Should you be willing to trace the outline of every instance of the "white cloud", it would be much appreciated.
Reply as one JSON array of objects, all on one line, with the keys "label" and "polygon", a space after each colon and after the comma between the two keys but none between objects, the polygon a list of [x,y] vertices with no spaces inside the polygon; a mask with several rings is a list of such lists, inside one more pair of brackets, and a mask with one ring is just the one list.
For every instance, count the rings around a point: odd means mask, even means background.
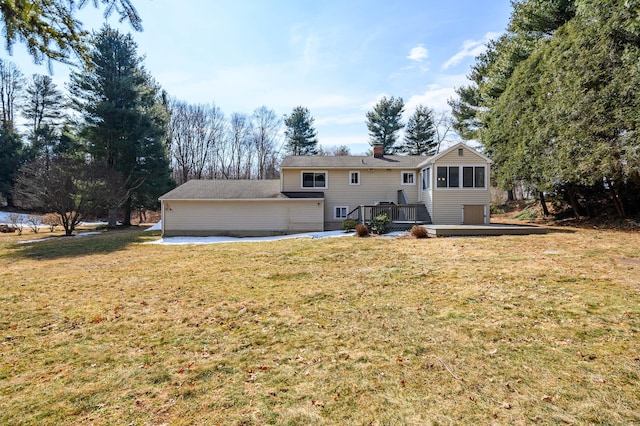
[{"label": "white cloud", "polygon": [[444,111],[449,112],[451,107],[447,104],[447,100],[456,97],[455,88],[468,83],[467,77],[463,74],[455,75],[442,75],[437,78],[434,83],[427,86],[424,92],[411,95],[405,104],[405,117],[410,116],[418,105],[424,105],[438,112]]},{"label": "white cloud", "polygon": [[428,50],[423,46],[425,45],[421,44],[411,49],[407,58],[413,61],[420,62],[421,62],[428,58]]},{"label": "white cloud", "polygon": [[462,49],[443,64],[442,68],[447,69],[458,64],[466,57],[475,57],[485,51],[487,43],[491,40],[497,38],[500,34],[493,32],[489,32],[480,40],[467,40],[463,42]]}]

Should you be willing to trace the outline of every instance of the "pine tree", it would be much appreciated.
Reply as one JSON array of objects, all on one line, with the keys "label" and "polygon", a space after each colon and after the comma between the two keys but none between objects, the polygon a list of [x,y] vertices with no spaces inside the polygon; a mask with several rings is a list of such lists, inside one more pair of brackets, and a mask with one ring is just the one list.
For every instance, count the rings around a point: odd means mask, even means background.
[{"label": "pine tree", "polygon": [[412,116],[408,119],[404,140],[404,144],[395,151],[405,153],[411,155],[434,155],[438,144],[436,134],[435,123],[432,110],[422,105],[419,105]]},{"label": "pine tree", "polygon": [[59,136],[57,132],[57,126],[63,117],[63,111],[65,104],[64,97],[53,82],[51,77],[42,75],[34,74],[26,89],[26,101],[23,108],[22,115],[29,121],[30,129],[28,137],[31,147],[31,157],[44,157],[49,158],[53,155],[56,143],[59,142]]},{"label": "pine tree", "polygon": [[124,212],[123,223],[129,226],[133,207],[151,208],[157,205],[157,197],[170,188],[171,184],[169,162],[166,145],[168,114],[160,100],[160,89],[143,67],[141,59],[136,52],[137,46],[130,35],[123,35],[106,25],[94,38],[95,45],[89,55],[89,62],[81,72],[72,73],[70,88],[74,107],[81,113],[83,120],[81,134],[88,142],[88,152],[93,160],[122,174],[128,194],[122,205]]},{"label": "pine tree", "polygon": [[382,144],[385,154],[392,154],[395,150],[395,146],[398,131],[405,126],[401,121],[401,117],[404,110],[404,102],[402,98],[390,97],[392,98],[383,97],[374,107],[373,111],[366,112],[367,125],[369,132],[371,145],[378,144]]},{"label": "pine tree", "polygon": [[290,116],[285,116],[284,121],[286,128],[285,132],[286,140],[286,148],[289,154],[294,155],[313,155],[317,154],[317,148],[318,142],[317,137],[317,133],[313,126],[314,119],[307,108],[300,106],[296,106]]}]

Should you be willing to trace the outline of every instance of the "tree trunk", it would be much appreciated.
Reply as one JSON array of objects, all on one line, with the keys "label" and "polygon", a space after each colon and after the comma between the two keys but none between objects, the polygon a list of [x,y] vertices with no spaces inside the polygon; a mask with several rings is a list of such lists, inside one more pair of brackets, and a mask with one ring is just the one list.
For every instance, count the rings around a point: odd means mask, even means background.
[{"label": "tree trunk", "polygon": [[539,191],[539,196],[542,209],[543,213],[543,216],[546,217],[550,216],[550,213],[546,205],[546,200],[543,191]]},{"label": "tree trunk", "polygon": [[576,218],[578,219],[580,218],[578,201],[577,200],[577,196],[575,191],[572,187],[568,192],[569,200],[571,207]]},{"label": "tree trunk", "polygon": [[131,197],[129,197],[124,204],[123,208],[124,212],[123,225],[127,227],[131,226],[132,202]]},{"label": "tree trunk", "polygon": [[514,192],[512,187],[511,189],[507,190],[507,201],[511,202],[514,201]]},{"label": "tree trunk", "polygon": [[110,206],[108,212],[108,228],[112,228],[112,229],[117,227],[117,214],[118,208],[115,206]]}]

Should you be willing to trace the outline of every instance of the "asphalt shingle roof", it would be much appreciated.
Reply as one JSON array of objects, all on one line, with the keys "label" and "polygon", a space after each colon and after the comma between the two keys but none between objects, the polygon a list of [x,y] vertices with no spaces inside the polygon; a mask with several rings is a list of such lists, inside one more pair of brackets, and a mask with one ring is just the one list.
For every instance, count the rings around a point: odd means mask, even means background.
[{"label": "asphalt shingle roof", "polygon": [[167,193],[160,197],[161,200],[172,200],[180,199],[184,200],[211,199],[256,199],[279,198],[287,198],[280,191],[280,180],[275,179],[273,180],[191,180]]},{"label": "asphalt shingle roof", "polygon": [[396,168],[400,169],[405,168],[415,168],[420,164],[429,159],[431,157],[419,156],[408,156],[386,155],[381,158],[376,158],[372,156],[289,156],[284,158],[280,166],[282,168],[297,168],[320,169],[343,168],[349,168],[354,169],[359,168],[382,169]]}]

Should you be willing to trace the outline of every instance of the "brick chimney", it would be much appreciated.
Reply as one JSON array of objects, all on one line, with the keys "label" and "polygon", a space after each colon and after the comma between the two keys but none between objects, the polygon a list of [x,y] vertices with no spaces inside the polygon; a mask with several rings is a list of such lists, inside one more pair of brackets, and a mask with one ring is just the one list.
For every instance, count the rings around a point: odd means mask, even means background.
[{"label": "brick chimney", "polygon": [[373,157],[376,158],[383,158],[384,156],[384,149],[383,145],[379,143],[375,143],[373,146]]}]

